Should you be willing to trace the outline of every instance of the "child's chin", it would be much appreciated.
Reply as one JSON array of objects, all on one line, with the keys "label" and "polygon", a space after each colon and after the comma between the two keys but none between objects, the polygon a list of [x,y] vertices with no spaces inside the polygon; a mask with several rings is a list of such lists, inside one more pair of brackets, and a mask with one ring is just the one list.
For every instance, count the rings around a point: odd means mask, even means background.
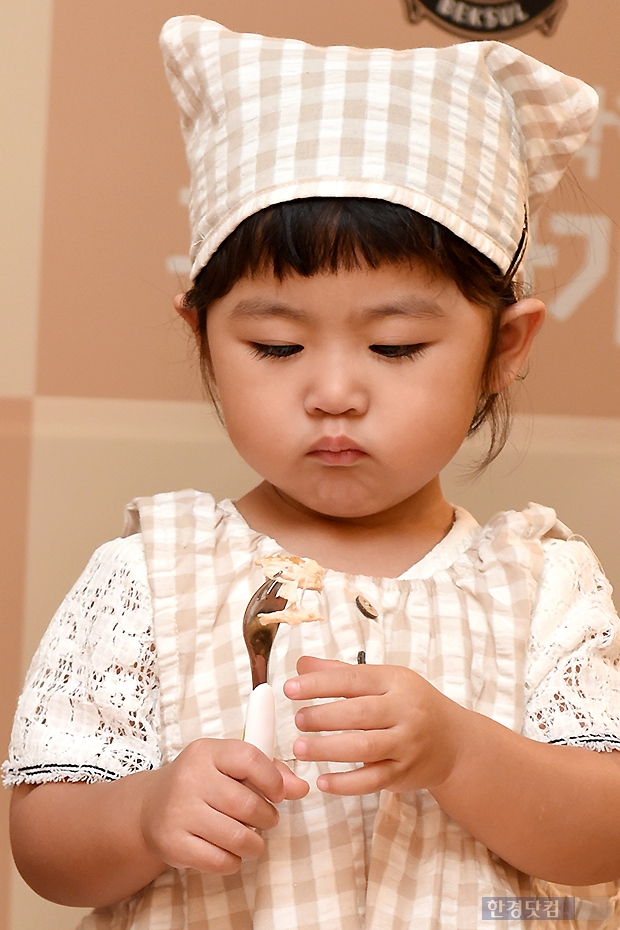
[{"label": "child's chin", "polygon": [[387,511],[401,503],[401,498],[384,493],[373,493],[373,490],[359,485],[355,488],[335,487],[318,486],[311,489],[295,487],[291,482],[288,486],[284,483],[275,487],[281,496],[288,499],[294,506],[323,517],[338,520],[352,520],[369,518]]},{"label": "child's chin", "polygon": [[334,519],[350,520],[361,519],[378,514],[389,508],[390,504],[385,505],[381,502],[370,501],[367,497],[362,500],[321,500],[305,504],[310,509],[323,516]]}]

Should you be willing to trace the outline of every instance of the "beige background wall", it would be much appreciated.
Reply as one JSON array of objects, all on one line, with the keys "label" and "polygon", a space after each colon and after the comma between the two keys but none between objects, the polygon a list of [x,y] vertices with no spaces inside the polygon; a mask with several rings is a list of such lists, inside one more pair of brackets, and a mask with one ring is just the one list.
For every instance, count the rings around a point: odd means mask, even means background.
[{"label": "beige background wall", "polygon": [[[451,38],[432,26],[407,24],[399,0],[261,0],[196,0],[191,6],[171,0],[105,0],[2,0],[0,7],[0,357],[0,579],[3,609],[3,647],[0,651],[0,739],[5,752],[13,708],[24,670],[49,618],[95,546],[120,531],[123,504],[135,495],[195,485],[226,497],[240,494],[254,480],[204,405],[190,343],[172,313],[171,299],[183,284],[187,233],[184,197],[187,175],[175,110],[164,79],[157,49],[157,32],[167,17],[188,11],[216,18],[232,28],[295,36],[316,43],[405,46],[449,44]],[[574,163],[572,176],[541,216],[530,264],[532,283],[552,309],[519,402],[521,411],[511,444],[493,469],[474,485],[463,484],[461,466],[452,466],[445,477],[450,496],[485,518],[497,507],[520,507],[531,498],[556,507],[564,521],[589,539],[620,589],[618,466],[620,462],[620,205],[614,170],[620,156],[620,76],[616,67],[620,12],[617,0],[569,0],[568,11],[553,39],[535,33],[514,41],[520,48],[601,88],[604,107],[589,145]],[[29,892],[12,870],[6,838],[8,794],[0,795],[0,930],[70,930],[79,913],[45,903]]]}]

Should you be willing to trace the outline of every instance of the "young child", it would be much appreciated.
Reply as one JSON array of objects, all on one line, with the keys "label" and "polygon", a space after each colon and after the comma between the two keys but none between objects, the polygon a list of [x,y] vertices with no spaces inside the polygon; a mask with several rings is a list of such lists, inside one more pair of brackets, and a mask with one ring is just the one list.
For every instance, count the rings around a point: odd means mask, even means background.
[{"label": "young child", "polygon": [[[194,16],[170,20],[161,36],[166,66],[181,112],[192,177],[193,288],[175,304],[196,335],[207,385],[235,446],[264,481],[235,503],[188,490],[130,504],[125,537],[101,547],[60,609],[38,649],[18,708],[5,778],[13,789],[12,838],[17,866],[36,892],[61,903],[96,907],[83,930],[251,930],[471,930],[511,911],[514,926],[555,914],[554,885],[612,882],[620,873],[620,633],[608,585],[593,554],[542,505],[499,514],[485,526],[444,499],[438,476],[471,431],[490,422],[493,457],[506,437],[506,392],[522,367],[545,312],[540,300],[522,296],[519,281],[530,215],[557,181],[594,121],[594,91],[508,46],[487,42],[409,51],[314,48],[297,41],[240,35]],[[259,561],[275,554],[314,559],[325,569],[321,592],[307,593],[323,619],[279,627],[268,667],[276,698],[276,762],[241,739],[252,678],[241,626],[247,603],[265,579]]]}]

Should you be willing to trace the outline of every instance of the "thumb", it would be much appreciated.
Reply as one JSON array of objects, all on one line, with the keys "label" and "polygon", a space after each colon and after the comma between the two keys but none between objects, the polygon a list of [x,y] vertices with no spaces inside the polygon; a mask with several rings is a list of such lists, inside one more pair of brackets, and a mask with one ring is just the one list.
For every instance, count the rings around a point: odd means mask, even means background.
[{"label": "thumb", "polygon": [[279,760],[274,760],[274,763],[282,776],[284,791],[284,798],[288,800],[297,800],[306,796],[309,790],[309,784],[304,780],[295,775],[288,766]]}]

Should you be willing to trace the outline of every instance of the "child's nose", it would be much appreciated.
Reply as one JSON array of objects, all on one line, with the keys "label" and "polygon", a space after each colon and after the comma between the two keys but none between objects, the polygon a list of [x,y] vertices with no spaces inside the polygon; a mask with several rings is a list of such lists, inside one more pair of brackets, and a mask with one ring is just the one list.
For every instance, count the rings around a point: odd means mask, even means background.
[{"label": "child's nose", "polygon": [[346,414],[353,415],[361,415],[369,409],[369,390],[360,373],[359,367],[340,359],[333,359],[318,366],[306,393],[305,408],[310,415],[323,413],[335,416]]}]

